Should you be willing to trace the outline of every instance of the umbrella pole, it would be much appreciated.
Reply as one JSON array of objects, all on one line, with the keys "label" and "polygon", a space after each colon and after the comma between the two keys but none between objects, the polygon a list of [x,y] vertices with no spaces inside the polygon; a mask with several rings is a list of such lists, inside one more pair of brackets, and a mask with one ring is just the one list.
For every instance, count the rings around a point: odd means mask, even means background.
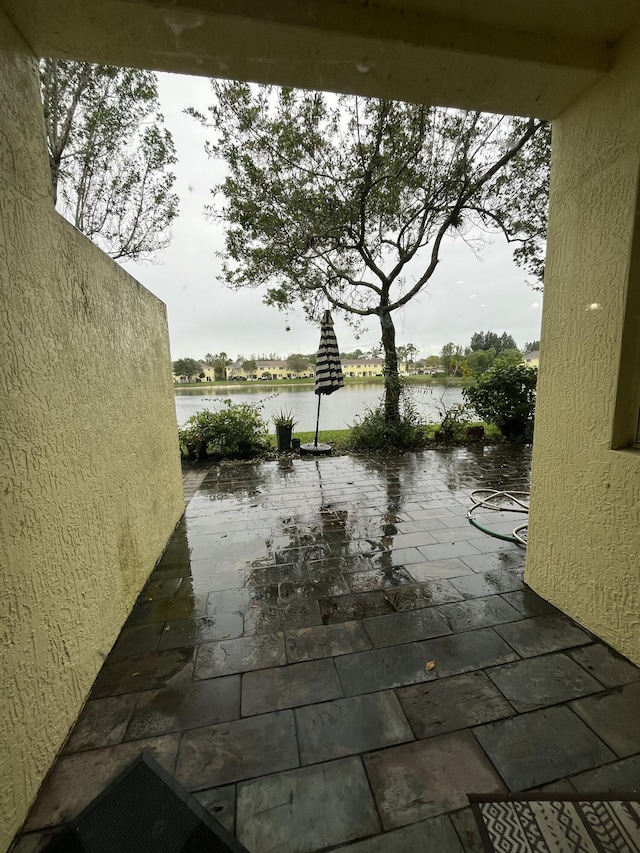
[{"label": "umbrella pole", "polygon": [[316,447],[318,446],[318,442],[319,422],[320,412],[321,394],[318,394],[317,422],[316,426],[314,446]]}]

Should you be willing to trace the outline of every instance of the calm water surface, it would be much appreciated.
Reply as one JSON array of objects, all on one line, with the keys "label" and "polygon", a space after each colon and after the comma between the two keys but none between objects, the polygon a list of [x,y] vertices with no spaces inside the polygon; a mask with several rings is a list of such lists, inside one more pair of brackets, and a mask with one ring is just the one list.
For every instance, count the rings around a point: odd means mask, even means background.
[{"label": "calm water surface", "polygon": [[[264,419],[269,421],[275,411],[285,408],[292,410],[297,421],[296,431],[315,431],[318,399],[313,390],[313,385],[284,387],[272,390],[252,384],[243,383],[238,388],[199,388],[179,389],[175,390],[176,413],[179,426],[183,425],[189,416],[205,408],[216,410],[223,399],[230,399],[235,403],[262,403]],[[320,430],[344,429],[353,424],[357,416],[362,416],[367,408],[376,407],[381,397],[383,387],[379,385],[351,383],[329,396],[322,396],[320,414]],[[463,402],[462,389],[458,387],[426,386],[416,386],[411,391],[417,411],[429,421],[438,422],[441,418],[440,408],[444,403],[447,407]]]}]

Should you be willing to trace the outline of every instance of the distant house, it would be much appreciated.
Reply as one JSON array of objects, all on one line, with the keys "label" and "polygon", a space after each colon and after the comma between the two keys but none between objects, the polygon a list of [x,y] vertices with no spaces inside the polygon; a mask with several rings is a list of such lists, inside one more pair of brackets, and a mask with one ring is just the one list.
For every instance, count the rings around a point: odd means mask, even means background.
[{"label": "distant house", "polygon": [[538,368],[539,364],[539,350],[538,350],[525,353],[523,357],[525,363],[529,366]]},{"label": "distant house", "polygon": [[283,379],[304,378],[314,378],[314,370],[313,365],[309,365],[308,370],[298,373],[292,371],[285,360],[255,360],[256,366],[255,371],[251,372],[245,371],[244,366],[244,362],[238,361],[228,367],[228,378],[233,381],[242,380]]},{"label": "distant house", "polygon": [[[350,378],[363,378],[383,376],[384,359],[371,359],[361,358],[359,359],[346,359],[342,360],[342,368],[344,376]],[[405,362],[399,362],[398,367],[399,373],[403,374],[407,373]]]}]

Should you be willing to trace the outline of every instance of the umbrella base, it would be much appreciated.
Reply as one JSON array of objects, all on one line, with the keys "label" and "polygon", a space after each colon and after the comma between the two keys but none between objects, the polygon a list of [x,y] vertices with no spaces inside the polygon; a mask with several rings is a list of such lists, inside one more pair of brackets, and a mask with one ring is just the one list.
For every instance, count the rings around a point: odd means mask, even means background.
[{"label": "umbrella base", "polygon": [[332,451],[332,447],[328,444],[320,443],[316,444],[314,442],[303,444],[300,447],[300,455],[330,455]]}]

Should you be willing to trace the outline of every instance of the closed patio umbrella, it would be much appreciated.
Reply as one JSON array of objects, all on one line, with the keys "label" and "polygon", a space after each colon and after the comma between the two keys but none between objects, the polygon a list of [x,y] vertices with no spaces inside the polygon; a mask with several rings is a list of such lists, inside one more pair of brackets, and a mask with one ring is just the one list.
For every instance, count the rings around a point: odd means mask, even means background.
[{"label": "closed patio umbrella", "polygon": [[340,388],[344,387],[344,382],[339,354],[339,350],[333,326],[333,321],[330,313],[327,309],[324,313],[321,325],[321,331],[320,342],[317,354],[315,376],[315,393],[318,397],[317,422],[314,442],[300,446],[302,453],[326,454],[331,452],[331,446],[324,444],[318,444],[318,437],[321,397],[332,393]]}]

